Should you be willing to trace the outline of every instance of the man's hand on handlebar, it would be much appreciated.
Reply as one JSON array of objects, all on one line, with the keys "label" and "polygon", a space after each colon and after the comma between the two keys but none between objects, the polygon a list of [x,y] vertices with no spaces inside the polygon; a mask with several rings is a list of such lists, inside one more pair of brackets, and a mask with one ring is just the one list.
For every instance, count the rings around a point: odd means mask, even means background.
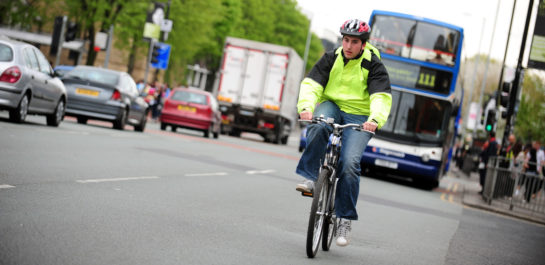
[{"label": "man's hand on handlebar", "polygon": [[304,111],[299,114],[300,115],[300,119],[303,120],[308,120],[308,121],[312,120],[313,114],[312,112],[308,111]]},{"label": "man's hand on handlebar", "polygon": [[363,127],[362,129],[366,131],[375,132],[378,126],[378,124],[372,121],[368,121],[364,123],[363,123],[362,127]]}]

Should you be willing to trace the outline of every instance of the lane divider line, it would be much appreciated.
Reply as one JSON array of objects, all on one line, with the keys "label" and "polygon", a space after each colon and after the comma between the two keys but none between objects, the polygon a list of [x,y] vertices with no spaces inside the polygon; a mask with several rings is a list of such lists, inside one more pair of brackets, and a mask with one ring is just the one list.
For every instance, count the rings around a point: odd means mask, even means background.
[{"label": "lane divider line", "polygon": [[264,170],[252,170],[246,171],[246,174],[263,174],[276,172],[276,170],[271,169],[268,169]]},{"label": "lane divider line", "polygon": [[224,172],[218,172],[216,173],[201,173],[187,174],[183,175],[189,177],[200,176],[221,176],[228,175],[228,173]]},{"label": "lane divider line", "polygon": [[6,184],[0,184],[0,189],[5,189],[14,188],[15,186],[10,185]]},{"label": "lane divider line", "polygon": [[82,183],[93,183],[108,182],[125,181],[138,180],[153,179],[157,179],[160,177],[156,176],[143,176],[141,177],[132,177],[118,178],[98,179],[76,180],[78,181],[75,182]]}]

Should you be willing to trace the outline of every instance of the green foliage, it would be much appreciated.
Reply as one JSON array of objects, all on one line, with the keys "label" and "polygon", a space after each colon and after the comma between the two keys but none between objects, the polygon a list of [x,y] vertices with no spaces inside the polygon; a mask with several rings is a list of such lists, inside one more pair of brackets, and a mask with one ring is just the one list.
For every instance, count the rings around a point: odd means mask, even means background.
[{"label": "green foliage", "polygon": [[54,4],[59,1],[53,0],[35,0],[19,1],[10,0],[6,1],[0,1],[0,21],[0,25],[4,25],[18,27],[27,30],[31,30],[34,25],[41,29],[44,24],[49,24],[46,21],[53,21],[55,11]]},{"label": "green foliage", "polygon": [[545,144],[545,82],[536,75],[526,74],[524,78],[521,100],[519,106],[516,118],[515,131],[518,138],[525,142],[529,142],[535,140],[539,140]]}]

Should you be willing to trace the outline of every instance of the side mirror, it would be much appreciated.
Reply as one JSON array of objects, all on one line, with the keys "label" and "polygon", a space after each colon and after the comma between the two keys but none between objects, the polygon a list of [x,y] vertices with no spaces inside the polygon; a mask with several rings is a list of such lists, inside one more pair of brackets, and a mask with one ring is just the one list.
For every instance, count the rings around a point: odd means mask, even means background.
[{"label": "side mirror", "polygon": [[52,77],[56,77],[61,78],[62,76],[61,72],[57,71],[58,70],[53,70],[53,72],[51,74]]}]

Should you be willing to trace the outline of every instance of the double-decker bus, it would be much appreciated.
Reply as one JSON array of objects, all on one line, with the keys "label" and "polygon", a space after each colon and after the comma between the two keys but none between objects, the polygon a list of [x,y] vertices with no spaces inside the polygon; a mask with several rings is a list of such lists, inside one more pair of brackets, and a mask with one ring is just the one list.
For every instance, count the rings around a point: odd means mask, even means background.
[{"label": "double-decker bus", "polygon": [[457,126],[460,118],[462,98],[462,86],[457,82],[460,64],[463,35],[463,28],[438,21],[411,15],[375,10],[370,17],[371,33],[369,42],[381,51],[381,58],[389,74],[392,90],[392,108],[387,122],[369,143],[362,157],[362,169],[376,172],[380,171],[388,174],[412,179],[415,183],[423,184],[430,189],[438,186],[439,180],[448,167]]}]

